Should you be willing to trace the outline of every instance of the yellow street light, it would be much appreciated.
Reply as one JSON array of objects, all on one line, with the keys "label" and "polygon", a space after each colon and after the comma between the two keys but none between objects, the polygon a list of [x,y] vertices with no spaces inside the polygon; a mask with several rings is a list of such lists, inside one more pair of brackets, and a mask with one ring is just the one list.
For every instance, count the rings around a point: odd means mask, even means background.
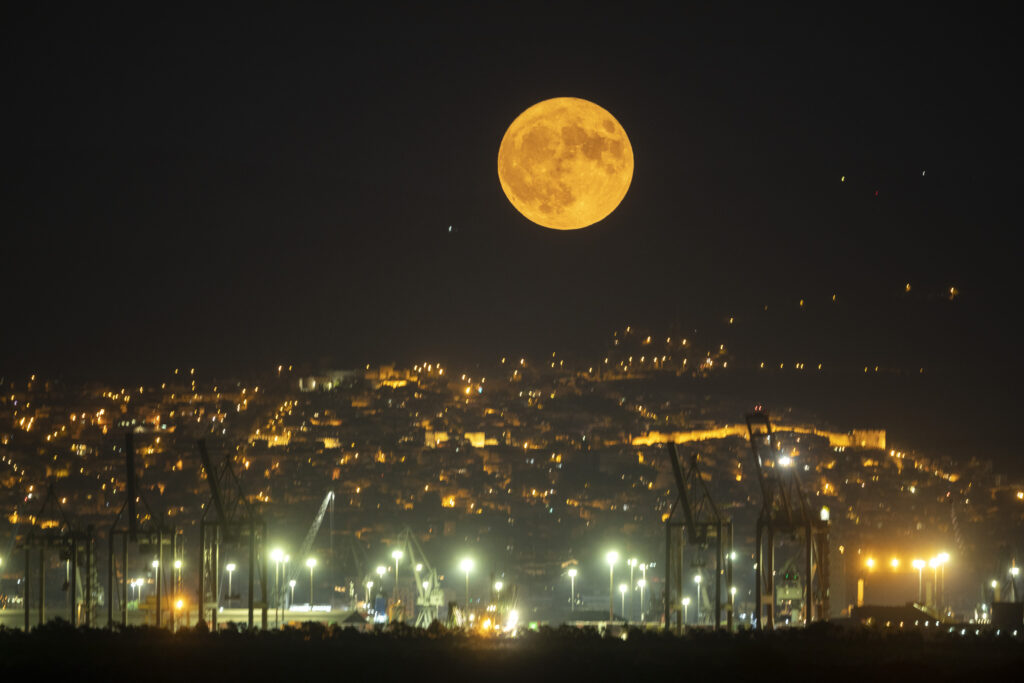
[{"label": "yellow street light", "polygon": [[913,559],[912,564],[913,568],[917,569],[919,573],[919,591],[918,600],[919,604],[923,604],[923,577],[922,573],[925,565],[925,561],[921,559]]},{"label": "yellow street light", "polygon": [[900,565],[900,561],[899,559],[895,557],[891,559],[890,564],[893,569],[896,570],[898,569]]},{"label": "yellow street light", "polygon": [[874,558],[870,557],[868,557],[865,562],[866,567],[870,570],[873,570],[875,566],[875,562]]}]

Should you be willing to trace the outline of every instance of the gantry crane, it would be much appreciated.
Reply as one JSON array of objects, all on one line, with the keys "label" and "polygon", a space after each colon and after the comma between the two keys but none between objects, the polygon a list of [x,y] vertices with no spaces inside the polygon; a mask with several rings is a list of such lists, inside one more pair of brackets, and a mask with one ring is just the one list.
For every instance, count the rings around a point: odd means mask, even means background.
[{"label": "gantry crane", "polygon": [[805,625],[814,620],[827,620],[829,616],[830,579],[829,574],[829,537],[830,525],[826,507],[819,512],[811,511],[791,456],[781,453],[767,410],[758,405],[746,418],[750,443],[762,497],[762,505],[756,525],[756,550],[755,627],[760,630],[774,628],[776,603],[775,560],[776,541],[781,537],[802,538],[804,544],[803,587],[804,602],[803,621]]},{"label": "gantry crane", "polygon": [[[680,462],[675,444],[669,441],[667,450],[671,460],[677,495],[671,506],[666,521],[666,551],[665,628],[672,629],[672,619],[676,616],[676,631],[682,631],[683,561],[683,548],[688,543],[703,552],[713,544],[715,560],[714,571],[714,604],[712,625],[717,629],[721,624],[721,613],[723,604],[722,585],[723,575],[727,585],[732,586],[733,530],[731,521],[724,519],[711,497],[699,467],[699,455],[694,453],[683,466]],[[733,620],[733,601],[731,592],[726,607],[726,625],[731,632]],[[701,581],[697,583],[697,599],[701,601],[704,573],[700,572]],[[694,566],[701,567],[699,560]]]},{"label": "gantry crane", "polygon": [[409,564],[411,565],[417,593],[415,627],[426,628],[430,626],[432,622],[438,619],[441,606],[445,604],[444,593],[441,587],[436,570],[430,564],[418,540],[410,528],[406,526],[399,535],[397,541],[397,549],[401,550],[404,558],[408,558]]},{"label": "gantry crane", "polygon": [[[128,551],[129,543],[135,544],[139,550],[145,549],[155,553],[155,576],[156,598],[155,623],[158,628],[162,625],[162,613],[167,610],[165,580],[164,547],[170,544],[174,560],[181,559],[181,537],[162,515],[154,511],[138,487],[133,436],[130,431],[125,434],[126,497],[113,522],[108,540],[107,613],[109,628],[114,626],[114,585],[116,576],[120,576],[117,594],[120,608],[120,622],[123,628],[127,624],[128,582]],[[119,573],[114,549],[120,536],[121,563]],[[140,517],[137,506],[140,501],[146,513]]]},{"label": "gantry crane", "polygon": [[[248,558],[248,628],[252,630],[254,623],[254,610],[258,606],[261,612],[261,629],[267,629],[268,603],[267,557],[265,551],[266,523],[246,498],[232,467],[230,456],[226,455],[219,467],[213,466],[207,452],[205,440],[200,439],[197,447],[212,497],[204,506],[200,527],[198,590],[198,618],[204,621],[207,601],[212,601],[213,605],[210,616],[210,628],[216,630],[219,601],[220,550],[221,544],[238,545],[247,540]],[[259,602],[254,601],[254,589],[257,578],[261,587],[261,598]],[[216,513],[215,518],[210,518],[211,509]]]},{"label": "gantry crane", "polygon": [[[90,625],[96,601],[97,587],[95,583],[94,530],[91,524],[83,529],[73,524],[65,513],[55,490],[55,482],[52,478],[47,483],[46,492],[33,524],[17,546],[25,551],[23,604],[25,632],[29,631],[30,623],[32,589],[31,574],[33,549],[38,549],[38,624],[42,625],[46,621],[45,602],[47,551],[58,550],[61,560],[68,563],[68,588],[70,592],[69,622],[74,626],[78,626],[80,609],[84,609],[84,621],[86,626]],[[84,582],[80,580],[79,567],[85,566],[86,578]]]}]

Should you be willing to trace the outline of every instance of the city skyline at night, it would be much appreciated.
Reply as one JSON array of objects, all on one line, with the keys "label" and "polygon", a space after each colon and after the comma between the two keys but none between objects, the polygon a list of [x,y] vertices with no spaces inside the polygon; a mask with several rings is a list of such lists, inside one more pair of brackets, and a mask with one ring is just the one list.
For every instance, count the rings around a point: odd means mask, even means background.
[{"label": "city skyline at night", "polygon": [[[0,329],[0,660],[28,669],[61,638],[123,651],[122,630],[137,634],[141,653],[159,628],[173,646],[223,659],[226,637],[249,649],[258,631],[267,648],[247,661],[316,640],[344,654],[438,658],[429,669],[465,673],[478,665],[445,662],[458,638],[460,657],[487,659],[500,640],[514,653],[550,647],[569,658],[550,670],[601,679],[600,661],[696,643],[752,672],[780,653],[778,673],[796,674],[822,645],[821,680],[847,680],[853,659],[865,670],[930,672],[954,652],[993,670],[1021,660],[1024,463],[1019,454],[1019,397],[1024,375],[1017,325],[1020,306],[1015,17],[1004,7],[756,6],[687,3],[610,11],[481,7],[463,14],[435,5],[379,17],[339,7],[8,7],[0,24],[6,89]],[[302,679],[328,670],[306,644],[285,657]],[[235,672],[260,681],[277,668]],[[602,656],[580,661],[600,637]]]}]

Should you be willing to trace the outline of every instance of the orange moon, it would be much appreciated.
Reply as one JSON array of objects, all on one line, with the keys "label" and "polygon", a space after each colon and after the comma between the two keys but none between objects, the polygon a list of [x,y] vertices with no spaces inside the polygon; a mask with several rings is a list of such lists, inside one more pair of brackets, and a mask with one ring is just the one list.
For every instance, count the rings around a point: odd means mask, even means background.
[{"label": "orange moon", "polygon": [[590,226],[607,217],[623,201],[631,182],[634,163],[633,151],[624,129],[612,115],[597,104],[579,98],[561,97],[539,102],[521,113],[508,128],[501,142],[498,155],[498,174],[501,187],[511,203],[524,217],[541,226],[559,230],[574,230]]}]

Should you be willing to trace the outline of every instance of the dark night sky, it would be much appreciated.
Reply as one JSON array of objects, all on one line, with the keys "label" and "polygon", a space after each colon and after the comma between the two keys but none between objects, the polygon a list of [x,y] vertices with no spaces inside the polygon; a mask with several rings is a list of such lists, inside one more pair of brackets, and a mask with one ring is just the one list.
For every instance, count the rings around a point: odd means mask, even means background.
[{"label": "dark night sky", "polygon": [[[0,337],[0,376],[38,372],[78,379],[149,379],[182,362],[238,373],[282,362],[353,364],[375,361],[439,358],[469,362],[522,351],[600,352],[612,330],[631,322],[654,330],[712,328],[730,315],[739,317],[729,342],[752,357],[816,358],[847,368],[870,362],[933,370],[926,413],[948,410],[944,435],[967,454],[981,432],[986,453],[1011,457],[1017,386],[1023,375],[1014,329],[1019,310],[1019,77],[1011,16],[973,5],[901,12],[854,2],[789,12],[701,6],[634,16],[603,14],[583,23],[571,14],[452,17],[392,15],[390,23],[370,22],[337,10],[203,12],[44,7],[28,3],[2,17],[4,111],[2,276],[5,290]],[[568,95],[594,100],[616,116],[630,136],[637,163],[629,195],[608,219],[585,231],[561,233],[530,225],[507,203],[496,178],[496,152],[506,126],[539,99]],[[855,401],[897,400],[898,388],[859,387]],[[962,292],[952,303],[941,296],[952,285]],[[753,319],[766,303],[777,317]],[[827,308],[834,292],[843,306]]]}]

